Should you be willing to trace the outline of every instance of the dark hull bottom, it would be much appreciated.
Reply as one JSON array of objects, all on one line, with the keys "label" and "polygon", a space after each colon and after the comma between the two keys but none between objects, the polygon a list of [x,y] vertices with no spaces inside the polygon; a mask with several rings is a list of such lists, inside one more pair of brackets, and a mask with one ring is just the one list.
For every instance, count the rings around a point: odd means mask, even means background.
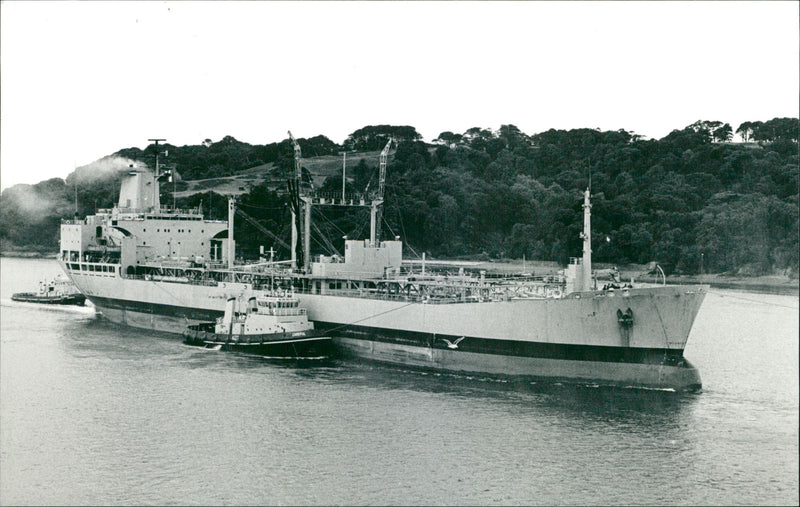
[{"label": "dark hull bottom", "polygon": [[83,306],[85,302],[85,296],[81,294],[55,297],[41,296],[30,294],[21,293],[21,294],[13,294],[11,300],[21,302],[27,302],[43,304],[68,305],[72,305]]},{"label": "dark hull bottom", "polygon": [[684,359],[680,365],[608,362],[511,356],[432,348],[342,337],[334,337],[333,342],[339,354],[380,362],[406,366],[423,369],[486,375],[493,377],[510,377],[540,381],[591,384],[696,392],[703,388],[698,370]]},{"label": "dark hull bottom", "polygon": [[243,340],[241,336],[231,340],[226,336],[204,331],[195,326],[191,326],[184,334],[186,344],[196,346],[263,356],[275,358],[291,358],[295,359],[310,358],[324,358],[330,356],[332,348],[330,337],[309,335],[302,337],[295,337],[287,338],[279,335],[275,336],[244,337],[249,341]]}]

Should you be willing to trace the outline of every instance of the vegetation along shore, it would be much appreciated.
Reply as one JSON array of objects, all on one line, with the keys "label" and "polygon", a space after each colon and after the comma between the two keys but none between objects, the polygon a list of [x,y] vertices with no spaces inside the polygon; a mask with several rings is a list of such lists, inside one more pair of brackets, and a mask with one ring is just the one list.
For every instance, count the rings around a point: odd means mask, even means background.
[{"label": "vegetation along shore", "polygon": [[[412,126],[368,126],[355,131],[339,145],[323,135],[298,140],[303,152],[302,173],[318,192],[342,195],[342,166],[346,165],[344,187],[350,196],[376,184],[379,153],[390,138],[395,140],[387,168],[383,237],[402,236],[410,258],[467,259],[500,265],[506,258],[550,261],[563,266],[580,248],[580,190],[592,185],[593,260],[615,266],[658,264],[668,279],[724,285],[797,285],[800,248],[798,241],[798,134],[800,123],[797,118],[777,118],[766,121],[745,122],[736,129],[737,142],[732,141],[734,130],[728,123],[701,120],[659,139],[646,139],[626,130],[604,131],[591,129],[553,130],[530,135],[509,124],[494,130],[476,127],[462,133],[444,132],[427,144]],[[278,237],[288,237],[289,211],[286,198],[286,174],[292,169],[293,149],[288,139],[257,146],[228,136],[187,146],[160,145],[163,176],[161,203],[182,207],[202,207],[210,218],[227,219],[227,195],[238,195],[237,206],[254,220],[236,219],[237,254],[255,260],[262,245],[288,258],[280,243],[262,233],[264,229]],[[5,255],[56,254],[60,220],[115,205],[120,178],[134,164],[154,165],[156,145],[143,149],[127,148],[76,169],[65,177],[5,189],[0,197],[0,250]],[[330,211],[318,226],[336,243],[343,236],[362,237],[368,218],[364,211]],[[314,244],[312,254],[327,253]]]}]

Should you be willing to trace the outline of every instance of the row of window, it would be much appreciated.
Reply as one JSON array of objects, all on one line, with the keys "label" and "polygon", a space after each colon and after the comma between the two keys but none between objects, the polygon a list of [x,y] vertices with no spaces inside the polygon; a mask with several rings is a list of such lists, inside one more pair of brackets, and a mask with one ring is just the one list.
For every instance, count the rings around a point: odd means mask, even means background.
[{"label": "row of window", "polygon": [[282,301],[272,302],[258,301],[257,304],[258,306],[272,308],[294,308],[298,307],[300,301]]},{"label": "row of window", "polygon": [[68,265],[70,269],[76,271],[93,272],[97,272],[116,273],[116,266],[112,265],[105,265],[83,264],[72,263]]},{"label": "row of window", "polygon": [[[142,241],[142,245],[146,245],[146,241]],[[204,242],[202,242],[201,241],[200,246],[204,246]],[[179,241],[176,243],[179,245],[182,243]]]},{"label": "row of window", "polygon": [[187,217],[165,216],[153,216],[147,215],[144,219],[151,220],[170,220],[193,221],[198,221],[202,220],[202,216],[191,217]]},{"label": "row of window", "polygon": [[[180,233],[189,233],[193,232],[191,230],[183,229],[178,229],[177,232]],[[168,233],[170,232],[170,229],[164,229],[163,232]],[[156,232],[162,232],[161,229],[157,229]],[[146,232],[146,228],[143,228],[143,232]],[[204,230],[201,230],[201,233],[204,233]]]}]

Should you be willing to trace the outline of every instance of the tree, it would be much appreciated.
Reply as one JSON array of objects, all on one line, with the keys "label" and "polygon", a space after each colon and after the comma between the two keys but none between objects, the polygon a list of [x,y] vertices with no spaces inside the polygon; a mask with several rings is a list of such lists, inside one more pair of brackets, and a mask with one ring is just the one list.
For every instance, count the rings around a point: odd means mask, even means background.
[{"label": "tree", "polygon": [[719,142],[725,142],[730,141],[733,135],[732,127],[727,123],[721,126],[713,131],[713,135],[714,141]]},{"label": "tree", "polygon": [[422,140],[422,136],[418,133],[414,127],[408,126],[376,125],[378,126],[366,126],[351,133],[342,145],[345,150],[373,151],[380,150],[384,147],[389,139],[393,139],[397,142],[408,141],[410,142]]},{"label": "tree", "polygon": [[771,142],[780,141],[790,141],[797,142],[800,134],[800,120],[793,118],[774,118],[764,123],[755,128],[754,137],[758,140]]},{"label": "tree", "polygon": [[453,146],[461,142],[464,137],[460,134],[455,134],[450,131],[446,131],[439,134],[439,135],[433,142],[451,146]]},{"label": "tree", "polygon": [[764,123],[760,122],[752,122],[748,121],[744,122],[737,128],[736,133],[740,135],[744,142],[750,142],[753,138],[753,133]]},{"label": "tree", "polygon": [[531,144],[530,138],[519,130],[519,128],[514,125],[511,124],[507,125],[501,125],[497,132],[497,137],[503,142],[504,147],[512,151]]},{"label": "tree", "polygon": [[[410,252],[421,248],[436,255],[480,254],[525,256],[564,262],[581,252],[581,200],[578,192],[592,179],[595,258],[600,262],[658,261],[668,269],[697,272],[702,254],[709,270],[760,273],[788,270],[796,276],[798,261],[798,211],[800,171],[797,147],[798,119],[774,118],[766,122],[743,122],[737,130],[744,140],[759,139],[759,147],[718,142],[730,139],[730,126],[721,122],[698,121],[659,140],[642,140],[625,130],[605,131],[594,129],[550,130],[529,136],[513,125],[501,125],[497,131],[475,127],[462,134],[442,131],[434,147],[417,140],[413,127],[368,126],[353,133],[349,146],[383,148],[388,136],[404,137],[390,159],[387,173],[385,218],[393,234],[401,234]],[[51,181],[21,190],[14,187],[3,192],[0,201],[0,242],[33,248],[57,248],[58,219],[72,217],[76,187],[81,217],[98,207],[111,207],[118,196],[120,178],[132,163],[152,165],[155,145],[145,149],[127,148],[71,173],[64,182]],[[160,145],[170,150],[169,161],[186,179],[211,178],[272,162],[271,180],[249,188],[239,201],[253,209],[245,210],[271,231],[288,235],[285,176],[293,168],[293,149],[288,140],[264,145],[248,145],[228,135],[219,142],[193,146]],[[331,238],[362,237],[368,220],[365,210],[337,212],[326,221],[314,221]],[[329,156],[303,168],[303,177],[330,175],[321,191],[341,192],[340,162]],[[346,172],[354,188],[362,191],[377,172],[377,152],[361,156]],[[228,217],[225,197],[209,193],[178,201],[178,206],[193,207],[202,199],[206,215],[215,220]],[[323,135],[299,140],[306,158],[334,153],[339,147]],[[259,244],[270,245],[243,224],[241,252],[254,256]]]}]

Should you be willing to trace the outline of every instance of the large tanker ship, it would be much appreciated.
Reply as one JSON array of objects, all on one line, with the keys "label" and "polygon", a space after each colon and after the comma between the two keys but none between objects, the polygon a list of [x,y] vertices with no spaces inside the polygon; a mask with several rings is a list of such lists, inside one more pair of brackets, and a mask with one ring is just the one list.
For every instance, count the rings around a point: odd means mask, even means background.
[{"label": "large tanker ship", "polygon": [[[430,369],[586,383],[697,391],[702,386],[698,371],[682,356],[689,334],[706,292],[705,286],[621,287],[596,290],[591,267],[590,194],[584,191],[583,257],[571,259],[562,276],[491,278],[478,274],[441,275],[409,268],[403,263],[401,240],[381,241],[376,238],[373,212],[370,239],[345,241],[344,256],[306,256],[299,268],[297,259],[279,262],[236,263],[233,227],[234,201],[230,200],[228,222],[206,220],[198,209],[171,209],[160,206],[158,163],[155,170],[134,167],[123,177],[118,205],[82,219],[62,221],[60,264],[72,281],[107,320],[120,324],[179,334],[188,326],[222,316],[228,298],[248,298],[255,290],[292,290],[317,328],[326,332],[342,352],[367,359]],[[307,232],[311,205],[326,204],[322,199],[304,195]]]}]

